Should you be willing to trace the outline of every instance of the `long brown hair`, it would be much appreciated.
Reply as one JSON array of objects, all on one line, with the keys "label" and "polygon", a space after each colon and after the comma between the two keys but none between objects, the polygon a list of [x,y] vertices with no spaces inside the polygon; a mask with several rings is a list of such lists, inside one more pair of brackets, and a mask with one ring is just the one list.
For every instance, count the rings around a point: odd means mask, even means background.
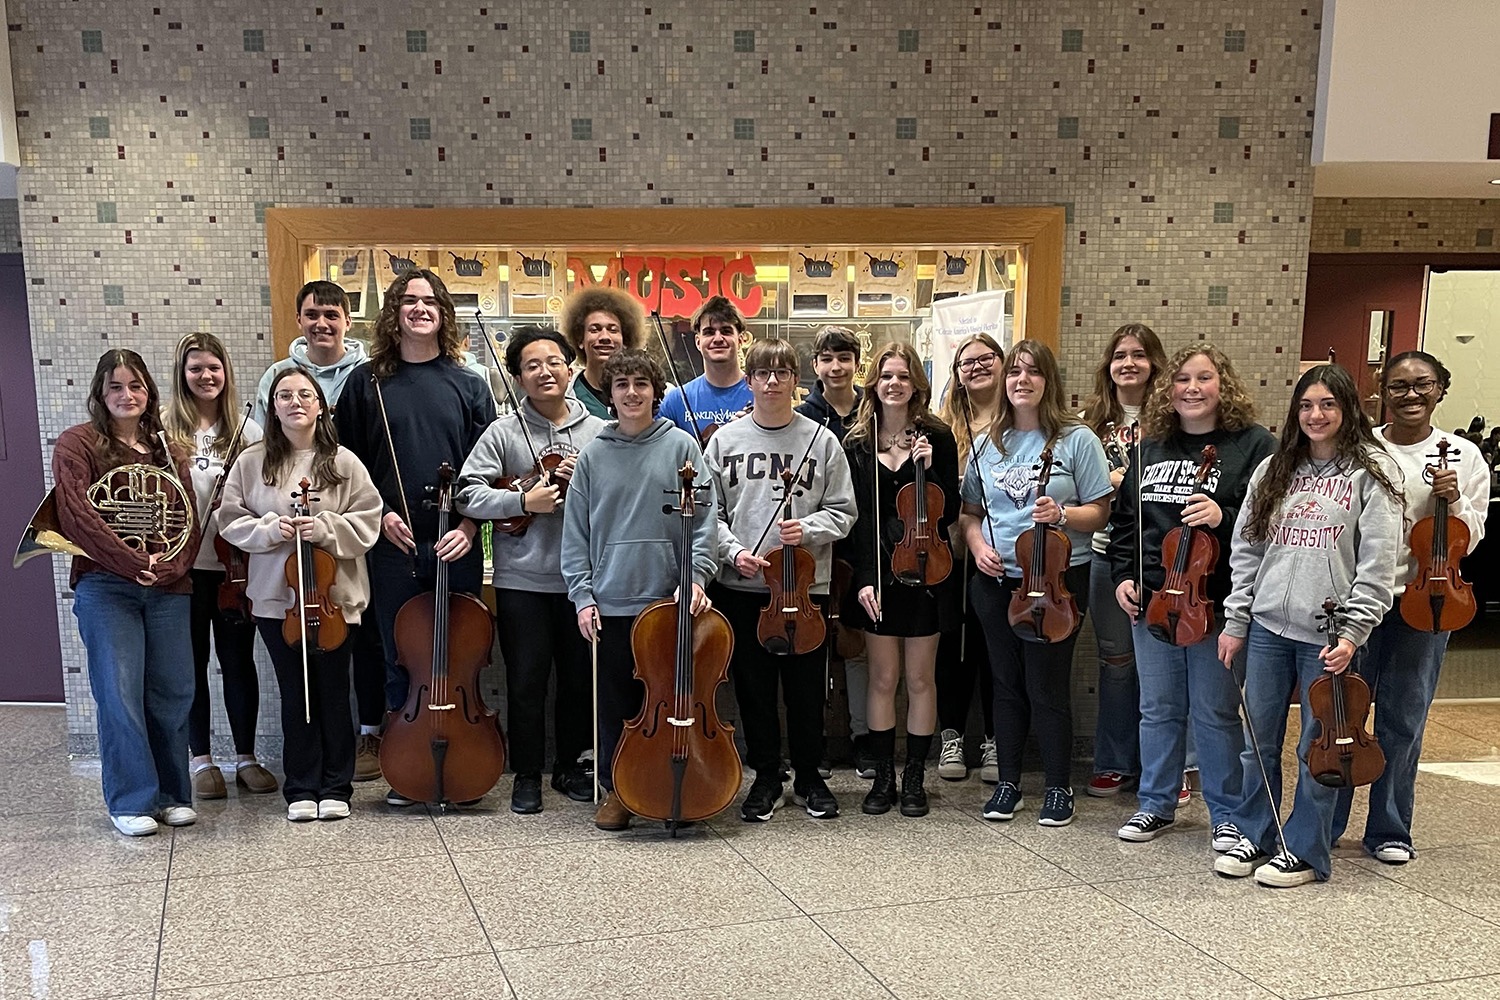
[{"label": "long brown hair", "polygon": [[321,385],[299,366],[293,366],[278,373],[268,390],[267,424],[261,445],[266,449],[262,470],[262,482],[268,486],[288,485],[280,481],[290,467],[294,449],[283,428],[276,408],[275,395],[280,384],[289,377],[299,376],[306,380],[316,392],[320,409],[314,426],[313,443],[314,456],[310,478],[317,489],[340,484],[347,478],[337,471],[336,462],[339,445],[337,435]]},{"label": "long brown hair", "polygon": [[[1081,424],[1080,419],[1065,408],[1060,368],[1051,349],[1039,341],[1027,339],[1016,343],[1006,355],[1000,375],[1003,381],[1011,368],[1016,365],[1023,354],[1029,357],[1045,383],[1038,406],[1038,421],[1047,441],[1043,448],[1051,448],[1067,427]],[[1015,426],[1014,408],[1001,384],[1001,406],[990,437],[1002,456],[1008,452],[1004,444],[1004,434]]]},{"label": "long brown hair", "polygon": [[1267,540],[1289,491],[1296,470],[1310,459],[1310,442],[1299,423],[1300,400],[1313,384],[1323,384],[1340,405],[1342,421],[1334,440],[1336,464],[1341,468],[1361,468],[1368,472],[1397,503],[1404,505],[1404,493],[1373,458],[1383,449],[1373,433],[1373,425],[1362,409],[1358,390],[1350,374],[1338,364],[1316,365],[1304,373],[1296,384],[1277,452],[1270,458],[1266,472],[1259,483],[1242,537],[1253,543]]},{"label": "long brown hair", "polygon": [[370,363],[373,371],[379,378],[386,378],[393,374],[400,359],[400,338],[399,313],[401,301],[410,282],[419,279],[426,280],[432,288],[441,318],[441,327],[438,333],[439,353],[463,364],[467,337],[460,331],[452,298],[441,278],[435,272],[422,268],[413,268],[395,278],[385,292],[381,309],[375,324],[370,347]]},{"label": "long brown hair", "polygon": [[124,367],[140,378],[146,387],[148,399],[139,424],[137,441],[148,446],[151,461],[157,464],[176,463],[170,454],[165,454],[158,435],[164,430],[161,420],[159,391],[142,358],[137,352],[127,349],[113,349],[100,356],[90,387],[87,405],[94,437],[94,451],[103,464],[110,466],[139,461],[142,456],[139,452],[122,444],[112,433],[112,417],[104,398],[105,387],[115,368]]},{"label": "long brown hair", "polygon": [[863,392],[854,423],[846,435],[844,444],[866,446],[877,441],[876,424],[881,405],[875,397],[884,361],[894,358],[904,361],[911,376],[912,394],[907,404],[907,421],[916,427],[934,429],[940,422],[929,410],[931,387],[921,358],[909,343],[893,341],[882,346],[876,354],[873,362],[868,368],[863,384]]},{"label": "long brown hair", "polygon": [[1145,387],[1148,396],[1152,387],[1158,383],[1168,364],[1161,341],[1150,327],[1139,323],[1128,323],[1118,328],[1107,343],[1102,359],[1095,373],[1093,392],[1086,402],[1082,420],[1102,438],[1107,424],[1123,425],[1125,412],[1118,398],[1118,387],[1111,378],[1110,370],[1114,354],[1124,339],[1133,337],[1140,343],[1146,354],[1151,370]]},{"label": "long brown hair", "polygon": [[1212,344],[1200,342],[1179,350],[1165,366],[1162,378],[1156,381],[1144,404],[1141,416],[1142,431],[1147,437],[1164,438],[1180,429],[1180,418],[1175,409],[1172,398],[1175,377],[1192,357],[1205,356],[1214,367],[1219,377],[1220,391],[1216,414],[1218,427],[1232,432],[1242,430],[1257,422],[1254,402],[1244,381],[1240,378],[1228,356]]},{"label": "long brown hair", "polygon": [[[986,333],[977,333],[960,340],[953,357],[947,391],[938,411],[939,418],[951,429],[957,443],[960,469],[965,466],[972,446],[972,421],[975,414],[975,407],[967,389],[962,383],[959,364],[964,351],[975,343],[982,343],[997,355],[995,363],[1003,372],[1005,351],[992,336]],[[996,387],[997,399],[997,411],[1004,394],[1003,377],[997,373]],[[987,425],[979,429],[982,434],[990,429]]]},{"label": "long brown hair", "polygon": [[219,432],[209,445],[210,453],[220,458],[227,458],[228,445],[244,416],[236,388],[232,365],[227,351],[221,340],[213,334],[199,332],[188,334],[179,340],[175,351],[172,378],[173,398],[163,414],[163,424],[173,445],[190,455],[194,447],[194,435],[200,422],[193,392],[187,382],[185,368],[189,352],[198,351],[211,354],[222,363],[224,371],[224,386],[216,401],[215,425]]}]

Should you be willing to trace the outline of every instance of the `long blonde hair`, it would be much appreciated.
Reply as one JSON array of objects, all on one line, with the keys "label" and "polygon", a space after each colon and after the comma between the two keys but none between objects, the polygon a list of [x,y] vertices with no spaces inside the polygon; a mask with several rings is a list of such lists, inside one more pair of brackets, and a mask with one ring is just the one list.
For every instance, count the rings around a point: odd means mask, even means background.
[{"label": "long blonde hair", "polygon": [[891,341],[881,347],[868,369],[862,386],[863,391],[854,423],[846,435],[845,444],[864,446],[877,441],[876,424],[880,406],[876,396],[881,370],[886,360],[896,358],[906,362],[912,383],[912,394],[907,404],[907,421],[915,427],[933,429],[941,422],[929,410],[931,387],[920,357],[910,343]]},{"label": "long blonde hair", "polygon": [[[953,357],[947,391],[938,411],[938,416],[951,430],[957,442],[959,466],[964,468],[973,445],[972,422],[975,415],[975,407],[968,391],[961,381],[959,364],[964,351],[975,343],[982,343],[997,355],[996,363],[1003,370],[1005,351],[991,335],[979,332],[965,338],[958,344]],[[997,380],[996,397],[997,412],[1004,393],[1003,376]],[[989,425],[979,428],[979,433],[988,432]]]},{"label": "long blonde hair", "polygon": [[[1023,354],[1029,357],[1045,383],[1038,406],[1038,420],[1046,441],[1045,448],[1051,448],[1067,427],[1082,424],[1081,420],[1065,408],[1060,368],[1051,349],[1039,341],[1027,339],[1016,343],[1006,355],[1001,373],[1002,380]],[[1004,442],[1005,433],[1015,427],[1015,413],[1002,384],[1001,391],[1001,408],[989,436],[1001,455],[1008,453]]]},{"label": "long blonde hair", "polygon": [[217,410],[214,422],[219,431],[209,445],[209,453],[221,459],[228,459],[228,445],[244,416],[238,396],[230,357],[222,341],[212,333],[189,333],[180,339],[175,350],[171,381],[173,393],[171,403],[165,410],[162,421],[171,443],[184,453],[190,455],[194,454],[194,437],[199,425],[199,415],[193,393],[188,385],[185,370],[188,355],[192,350],[211,354],[221,362],[224,370],[224,387],[215,401]]}]

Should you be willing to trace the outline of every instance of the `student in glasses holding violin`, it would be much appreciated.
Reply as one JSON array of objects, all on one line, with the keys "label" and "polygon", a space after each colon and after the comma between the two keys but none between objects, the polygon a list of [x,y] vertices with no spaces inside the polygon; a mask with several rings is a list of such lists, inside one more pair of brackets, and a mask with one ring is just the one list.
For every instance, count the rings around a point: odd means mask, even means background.
[{"label": "student in glasses holding violin", "polygon": [[623,290],[594,284],[575,292],[566,302],[561,319],[562,330],[581,366],[573,377],[570,390],[591,414],[603,420],[610,420],[610,394],[603,375],[603,365],[621,349],[640,349],[645,339],[644,319],[639,301]]},{"label": "student in glasses holding violin", "polygon": [[745,320],[734,305],[724,296],[711,296],[690,319],[697,348],[703,361],[704,373],[680,386],[670,388],[660,407],[660,414],[705,442],[714,431],[745,413],[752,401],[753,393],[740,364],[740,346],[747,336]]},{"label": "student in glasses holding violin", "polygon": [[[1467,438],[1442,433],[1431,425],[1433,412],[1449,390],[1452,375],[1440,360],[1424,351],[1409,351],[1392,357],[1382,372],[1382,386],[1390,422],[1375,429],[1375,435],[1402,469],[1406,531],[1396,583],[1396,602],[1372,632],[1361,667],[1378,705],[1373,731],[1387,760],[1385,770],[1369,789],[1369,809],[1361,845],[1385,864],[1402,865],[1416,856],[1411,830],[1416,775],[1425,726],[1451,631],[1443,621],[1432,622],[1431,594],[1405,593],[1419,575],[1419,558],[1428,564],[1429,575],[1437,575],[1429,548],[1419,552],[1409,542],[1421,519],[1436,517],[1439,501],[1446,501],[1448,517],[1459,520],[1468,532],[1468,553],[1482,541],[1490,498],[1489,469],[1479,449]],[[1340,790],[1333,834],[1335,842],[1346,828],[1353,790]],[[1439,462],[1439,442],[1447,439],[1447,456]],[[1428,537],[1438,538],[1436,521],[1428,521]],[[1459,566],[1445,559],[1446,567],[1456,575]],[[1406,619],[1406,609],[1418,620],[1416,625]],[[1447,534],[1451,520],[1441,530]]]},{"label": "student in glasses holding violin", "polygon": [[[1124,473],[1120,501],[1114,505],[1108,553],[1114,588],[1111,600],[1130,621],[1139,688],[1140,780],[1137,811],[1117,832],[1122,840],[1146,843],[1174,825],[1190,724],[1196,741],[1204,801],[1209,812],[1214,850],[1226,852],[1239,842],[1240,832],[1230,820],[1241,790],[1244,743],[1235,678],[1219,667],[1217,638],[1229,585],[1228,555],[1233,528],[1253,470],[1276,449],[1275,438],[1256,422],[1252,399],[1229,359],[1214,346],[1201,342],[1178,352],[1166,365],[1142,411],[1141,465]],[[1143,557],[1144,593],[1136,593],[1136,553]]]},{"label": "student in glasses holding violin", "polygon": [[[747,750],[746,762],[757,774],[740,811],[745,822],[768,821],[783,798],[778,688],[785,708],[791,763],[795,772],[794,795],[813,818],[831,818],[838,814],[838,803],[817,771],[824,754],[824,655],[821,646],[809,652],[779,655],[768,650],[758,638],[757,624],[770,592],[763,576],[768,551],[782,546],[803,547],[815,557],[815,575],[807,589],[819,605],[826,600],[831,575],[833,543],[847,535],[858,515],[847,462],[836,436],[819,424],[792,411],[799,370],[797,350],[787,340],[756,341],[747,356],[754,407],[749,417],[722,426],[704,449],[720,500],[719,549],[721,568],[711,595],[735,631],[731,677],[739,703]],[[783,516],[784,470],[794,475],[790,516]]]},{"label": "student in glasses holding violin", "polygon": [[[1253,875],[1262,886],[1290,887],[1328,878],[1337,789],[1316,782],[1304,760],[1315,733],[1308,690],[1319,676],[1344,673],[1392,604],[1402,531],[1402,473],[1374,435],[1353,379],[1343,368],[1329,363],[1308,369],[1297,383],[1276,452],[1256,467],[1236,522],[1230,559],[1232,583],[1218,644],[1220,661],[1228,668],[1246,650],[1244,702],[1251,733],[1261,742],[1242,753],[1242,786],[1231,822],[1243,834],[1238,844],[1215,860],[1214,871],[1229,878]],[[1286,729],[1288,692],[1295,690],[1302,707],[1297,788],[1290,816],[1280,828],[1266,786],[1271,784],[1280,800],[1281,758]],[[1333,622],[1319,621],[1320,607],[1329,598],[1338,605]],[[1327,645],[1329,625],[1337,632],[1337,645]]]},{"label": "student in glasses holding violin", "polygon": [[[1037,822],[1045,827],[1070,825],[1075,810],[1070,780],[1073,734],[1070,697],[1072,655],[1081,614],[1087,608],[1091,534],[1106,523],[1112,489],[1101,441],[1065,407],[1061,375],[1052,351],[1038,341],[1022,340],[1004,358],[1004,394],[999,414],[989,429],[978,436],[961,490],[963,502],[961,525],[977,569],[969,597],[983,624],[993,674],[999,784],[981,813],[987,820],[1008,821],[1025,805],[1019,784],[1027,730],[1036,731],[1045,772],[1045,794]],[[1069,550],[1066,561],[1045,559],[1044,578],[1031,581],[1044,596],[1031,601],[1045,619],[1072,617],[1072,624],[1046,642],[1028,641],[1010,620],[1014,597],[1028,600],[1021,575],[1038,563],[1022,567],[1016,557],[1018,539],[1029,533],[1035,540],[1037,524],[1063,531]],[[1038,490],[1044,451],[1051,455],[1045,494]],[[1056,537],[1048,535],[1043,550],[1056,551]],[[1058,605],[1051,611],[1036,601]],[[1074,596],[1063,599],[1063,587]]]},{"label": "student in glasses holding violin", "polygon": [[580,753],[591,746],[589,649],[577,631],[575,614],[560,567],[564,496],[580,451],[606,424],[567,391],[572,349],[559,331],[524,325],[511,331],[505,343],[504,365],[521,390],[519,412],[507,414],[490,425],[464,463],[455,498],[456,510],[470,518],[497,522],[492,538],[493,571],[500,645],[507,673],[509,753],[515,777],[510,809],[523,815],[542,812],[541,773],[545,750],[545,706],[549,677],[556,665],[552,788],[579,802],[592,800],[592,777],[576,766]]},{"label": "student in glasses holding violin", "polygon": [[[940,634],[959,626],[958,574],[954,573],[947,534],[959,511],[957,446],[951,431],[929,412],[930,386],[920,357],[909,344],[892,342],[881,347],[867,377],[855,425],[844,441],[859,514],[846,545],[854,573],[844,613],[850,626],[863,629],[869,658],[867,717],[871,727],[868,746],[877,773],[861,808],[868,814],[884,814],[898,802],[894,765],[896,688],[904,673],[907,693],[906,753],[898,801],[903,816],[925,816],[929,810],[923,776],[937,721],[935,669]],[[927,490],[918,506],[919,472]]]}]

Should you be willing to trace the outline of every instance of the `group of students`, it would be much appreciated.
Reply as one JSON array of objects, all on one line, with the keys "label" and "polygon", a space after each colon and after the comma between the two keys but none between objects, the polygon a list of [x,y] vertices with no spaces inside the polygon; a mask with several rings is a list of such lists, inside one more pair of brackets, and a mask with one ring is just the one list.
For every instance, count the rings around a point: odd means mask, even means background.
[{"label": "group of students", "polygon": [[[349,338],[349,302],[338,285],[315,280],[298,292],[299,340],[260,382],[252,420],[241,416],[225,345],[205,333],[185,336],[176,354],[169,408],[134,351],[101,357],[89,395],[90,421],[62,434],[53,460],[61,528],[89,554],[74,559],[72,583],[98,714],[105,797],[116,828],[133,836],[196,820],[191,801],[227,792],[208,745],[207,634],[213,629],[242,790],[274,792],[277,780],[255,760],[254,633],[265,643],[280,684],[288,819],[345,818],[354,781],[379,776],[380,720],[407,697],[394,639],[396,613],[411,596],[433,590],[440,560],[455,591],[479,594],[483,569],[478,525],[492,521],[493,585],[507,688],[512,811],[541,812],[548,682],[555,678],[553,788],[579,802],[605,791],[594,820],[601,829],[625,829],[632,817],[614,794],[610,764],[624,725],[640,708],[642,688],[633,675],[630,623],[649,603],[667,596],[724,612],[737,638],[730,670],[752,783],[739,808],[745,821],[770,820],[786,791],[815,819],[839,815],[824,764],[828,650],[773,652],[756,639],[768,552],[786,544],[814,557],[813,601],[862,634],[866,655],[846,662],[861,775],[872,780],[862,811],[927,814],[926,761],[940,731],[939,776],[964,778],[964,732],[977,676],[983,712],[982,773],[996,785],[982,816],[1005,822],[1022,810],[1023,747],[1034,733],[1045,773],[1038,823],[1061,827],[1073,822],[1071,675],[1076,632],[1044,644],[1012,626],[1006,610],[1022,579],[1015,542],[1038,523],[1062,530],[1072,546],[1062,579],[1098,635],[1100,707],[1093,795],[1110,795],[1137,784],[1138,809],[1118,835],[1148,842],[1172,826],[1191,752],[1196,758],[1219,873],[1286,887],[1329,876],[1329,850],[1347,818],[1349,798],[1310,779],[1303,765],[1283,842],[1276,819],[1288,693],[1356,664],[1375,688],[1377,734],[1390,763],[1373,789],[1363,845],[1382,862],[1409,861],[1415,765],[1448,634],[1414,631],[1391,606],[1414,569],[1404,536],[1440,495],[1480,540],[1489,485],[1477,448],[1457,441],[1454,468],[1434,471],[1432,413],[1451,381],[1439,360],[1416,351],[1393,358],[1381,376],[1391,423],[1373,429],[1350,376],[1336,365],[1316,365],[1298,380],[1279,440],[1258,424],[1250,393],[1224,353],[1201,341],[1168,357],[1151,329],[1131,323],[1111,337],[1083,416],[1068,412],[1056,357],[1029,339],[1005,349],[982,333],[958,344],[949,392],[934,415],[925,364],[908,343],[881,345],[858,386],[862,344],[847,328],[825,327],[812,347],[818,388],[799,406],[800,359],[786,340],[747,341],[745,320],[725,298],[711,297],[690,320],[704,374],[675,386],[648,352],[640,305],[616,288],[586,287],[567,301],[561,327],[519,326],[503,342],[511,410],[501,417],[438,275],[413,268],[387,289],[369,349]],[[199,508],[193,539],[171,560],[141,554],[111,532],[85,494],[108,469],[140,460],[176,468]],[[1183,523],[1210,532],[1221,549],[1207,588],[1223,625],[1186,647],[1154,635],[1141,614],[1163,582],[1164,536]],[[301,653],[284,642],[280,622],[295,600],[284,570],[299,538],[327,551],[338,566],[330,597],[354,629],[339,648],[313,655],[304,692]],[[931,520],[962,557],[941,581],[912,583],[891,570],[905,528],[895,500],[920,467],[945,498]],[[247,553],[252,622],[236,621],[214,598],[225,577],[212,543],[216,535]],[[706,491],[688,554],[661,497],[690,463]],[[441,536],[428,500],[442,463],[460,470],[453,497],[458,523]],[[1330,596],[1342,606],[1338,645],[1326,648],[1313,616]],[[905,680],[905,764],[896,771],[897,688]],[[294,510],[292,494],[306,476],[316,499],[309,512]],[[848,562],[849,585],[830,598],[837,560]],[[677,594],[682,558],[691,559],[692,593]],[[597,656],[598,704],[590,693],[590,645]],[[1246,746],[1241,707],[1263,742]],[[1051,461],[1045,492],[1037,490],[1042,455]]]}]

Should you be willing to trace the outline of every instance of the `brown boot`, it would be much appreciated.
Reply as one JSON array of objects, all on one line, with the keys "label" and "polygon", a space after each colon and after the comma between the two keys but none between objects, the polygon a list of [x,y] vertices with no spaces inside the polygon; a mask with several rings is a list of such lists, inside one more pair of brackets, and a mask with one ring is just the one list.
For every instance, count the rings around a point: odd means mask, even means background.
[{"label": "brown boot", "polygon": [[379,735],[361,733],[358,738],[354,773],[352,780],[356,782],[370,781],[382,777],[382,772],[379,758],[381,739]]},{"label": "brown boot", "polygon": [[596,811],[595,824],[598,829],[608,831],[621,831],[629,828],[632,814],[619,800],[614,794],[610,793],[601,803]]},{"label": "brown boot", "polygon": [[279,785],[275,776],[258,762],[253,761],[239,761],[236,765],[236,783],[238,787],[252,794],[266,794],[277,791]]},{"label": "brown boot", "polygon": [[210,763],[206,765],[193,767],[191,777],[194,798],[198,800],[221,799],[227,797],[227,789],[223,775],[218,766]]}]

